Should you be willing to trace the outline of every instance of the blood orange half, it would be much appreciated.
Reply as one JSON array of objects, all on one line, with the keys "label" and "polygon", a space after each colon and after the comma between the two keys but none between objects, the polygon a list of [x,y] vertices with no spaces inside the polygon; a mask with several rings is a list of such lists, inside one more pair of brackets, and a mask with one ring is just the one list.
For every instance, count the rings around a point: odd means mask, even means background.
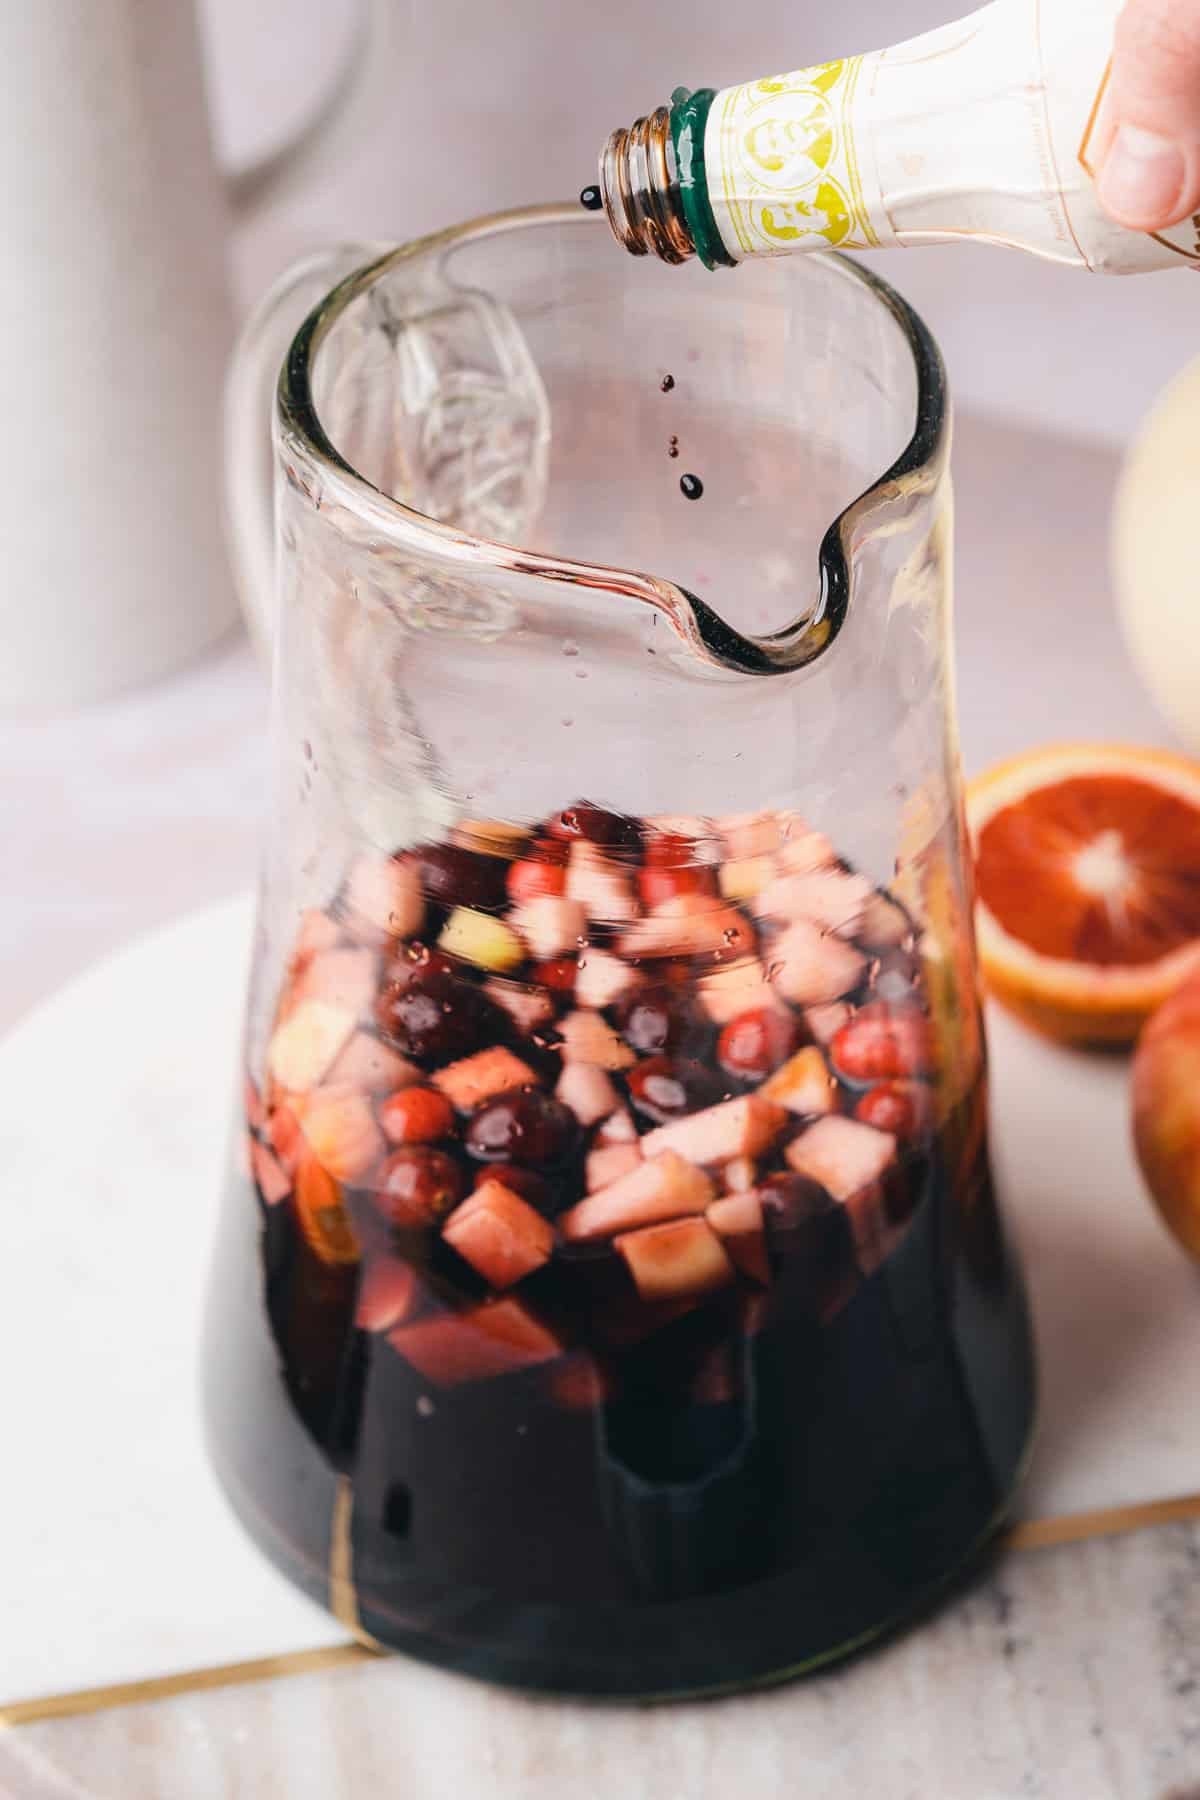
[{"label": "blood orange half", "polygon": [[1175,755],[1120,745],[1048,746],[1001,765],[971,784],[967,807],[975,847],[980,960],[993,995],[1036,1027],[1064,1042],[1122,1044],[1132,1041],[1145,1018],[1200,962],[1200,763]]}]

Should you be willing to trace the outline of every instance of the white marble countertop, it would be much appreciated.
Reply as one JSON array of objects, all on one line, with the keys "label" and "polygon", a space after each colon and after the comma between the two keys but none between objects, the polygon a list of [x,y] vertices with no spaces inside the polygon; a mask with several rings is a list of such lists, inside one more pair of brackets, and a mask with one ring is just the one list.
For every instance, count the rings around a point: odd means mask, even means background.
[{"label": "white marble countertop", "polygon": [[[288,1800],[399,1793],[421,1800],[668,1796],[696,1800],[748,1789],[759,1800],[802,1794],[830,1800],[1016,1800],[1196,1800],[1200,1793],[1200,1524],[1183,1517],[1138,1531],[1010,1554],[930,1622],[843,1670],[765,1695],[650,1711],[579,1706],[509,1695],[411,1664],[333,1649],[302,1672],[246,1683],[247,1669],[169,1684],[167,1691],[70,1701],[63,1716],[22,1721],[0,1736],[2,1800],[227,1800],[286,1793]],[[263,752],[263,687],[247,647],[236,642],[173,682],[67,719],[0,724],[8,879],[0,903],[6,953],[0,1029],[105,950],[182,911],[245,885],[253,871]],[[1164,732],[1127,672],[1107,597],[1105,525],[1115,465],[1105,453],[968,422],[960,429],[958,459],[960,703],[968,768],[1048,736],[1121,736],[1163,742]],[[54,1596],[58,1629],[70,1615],[70,1595]]]}]

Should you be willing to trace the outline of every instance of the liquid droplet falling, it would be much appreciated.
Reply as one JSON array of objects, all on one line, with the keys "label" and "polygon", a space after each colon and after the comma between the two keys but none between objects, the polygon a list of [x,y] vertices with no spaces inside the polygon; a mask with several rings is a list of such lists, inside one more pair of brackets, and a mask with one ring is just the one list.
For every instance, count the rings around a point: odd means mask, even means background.
[{"label": "liquid droplet falling", "polygon": [[668,455],[672,458],[677,458],[679,454],[679,444],[677,436],[673,435],[669,438],[668,448]]},{"label": "liquid droplet falling", "polygon": [[568,640],[563,643],[562,650],[563,655],[567,657],[575,657],[579,655],[579,646],[573,642]]},{"label": "liquid droplet falling", "polygon": [[660,383],[660,388],[663,393],[668,393],[674,389],[675,385],[675,378],[669,373],[665,373]]},{"label": "liquid droplet falling", "polygon": [[699,477],[690,473],[685,473],[680,478],[680,489],[686,499],[693,500],[698,500],[704,492],[703,484]]},{"label": "liquid droplet falling", "polygon": [[601,191],[598,185],[592,184],[582,188],[579,197],[581,206],[586,210],[595,212],[601,210],[603,203]]}]

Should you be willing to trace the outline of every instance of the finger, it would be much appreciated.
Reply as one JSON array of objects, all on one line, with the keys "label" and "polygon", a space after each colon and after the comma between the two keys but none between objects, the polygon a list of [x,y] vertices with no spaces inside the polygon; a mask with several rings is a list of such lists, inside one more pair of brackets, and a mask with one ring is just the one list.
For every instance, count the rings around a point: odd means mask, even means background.
[{"label": "finger", "polygon": [[1163,229],[1200,209],[1200,0],[1129,0],[1117,22],[1110,99],[1115,130],[1097,181],[1101,203],[1118,222],[1142,230]]}]

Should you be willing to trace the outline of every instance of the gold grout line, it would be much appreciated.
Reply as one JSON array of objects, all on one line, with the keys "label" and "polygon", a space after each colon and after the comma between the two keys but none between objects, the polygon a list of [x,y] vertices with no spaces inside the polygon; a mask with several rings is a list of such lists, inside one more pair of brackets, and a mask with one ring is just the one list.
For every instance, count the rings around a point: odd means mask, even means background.
[{"label": "gold grout line", "polygon": [[[381,1650],[368,1639],[153,1677],[34,1698],[0,1705],[0,1730],[42,1721],[87,1715],[124,1706],[287,1677],[318,1673],[376,1660]],[[1021,1522],[999,1536],[999,1548],[1022,1553],[1059,1547],[1200,1518],[1200,1492],[1176,1498]]]}]

